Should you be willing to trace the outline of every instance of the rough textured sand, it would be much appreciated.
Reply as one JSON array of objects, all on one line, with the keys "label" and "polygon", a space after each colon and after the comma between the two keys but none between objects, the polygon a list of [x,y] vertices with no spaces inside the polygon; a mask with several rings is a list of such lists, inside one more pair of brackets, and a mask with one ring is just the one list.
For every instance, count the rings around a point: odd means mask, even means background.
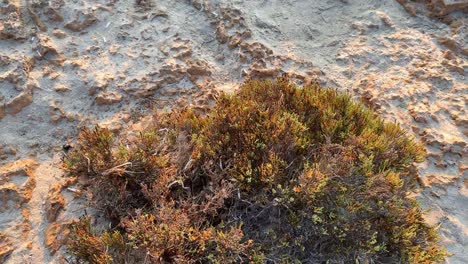
[{"label": "rough textured sand", "polygon": [[431,224],[439,225],[443,242],[454,256],[449,259],[449,263],[468,263],[468,124],[467,111],[468,93],[466,75],[468,50],[467,41],[467,0],[433,1],[433,5],[425,5],[423,1],[355,0],[269,0],[234,1],[224,0],[160,0],[156,1],[80,0],[11,0],[0,2],[0,263],[62,263],[64,259],[60,247],[70,221],[83,214],[87,206],[79,196],[74,179],[64,178],[60,166],[60,156],[76,135],[79,127],[100,124],[117,132],[127,127],[140,128],[140,118],[154,109],[165,109],[190,103],[203,108],[209,105],[216,91],[233,91],[244,79],[272,77],[286,74],[299,83],[317,81],[324,85],[346,90],[365,101],[390,121],[398,122],[425,144],[429,154],[426,162],[420,166],[421,190],[417,195],[424,208],[430,209],[427,219]]}]

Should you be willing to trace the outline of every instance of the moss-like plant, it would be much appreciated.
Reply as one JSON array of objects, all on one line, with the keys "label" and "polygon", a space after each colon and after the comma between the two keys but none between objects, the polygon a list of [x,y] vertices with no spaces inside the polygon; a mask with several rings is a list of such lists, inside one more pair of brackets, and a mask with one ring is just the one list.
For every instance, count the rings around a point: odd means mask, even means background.
[{"label": "moss-like plant", "polygon": [[116,141],[106,129],[84,130],[76,148],[64,161],[71,174],[88,177],[93,201],[115,224],[112,229],[100,235],[94,234],[85,219],[74,227],[69,249],[77,262],[120,263],[124,258],[155,263],[219,263],[264,262],[286,263],[349,262],[370,263],[374,262],[435,263],[443,261],[447,254],[438,244],[435,230],[424,222],[421,210],[415,201],[406,196],[414,184],[413,163],[424,160],[424,148],[413,140],[396,124],[385,122],[362,104],[353,101],[349,95],[314,85],[299,87],[284,79],[273,81],[250,81],[241,86],[234,95],[223,94],[217,98],[216,105],[206,114],[197,114],[192,108],[158,115],[155,124],[137,139]]}]

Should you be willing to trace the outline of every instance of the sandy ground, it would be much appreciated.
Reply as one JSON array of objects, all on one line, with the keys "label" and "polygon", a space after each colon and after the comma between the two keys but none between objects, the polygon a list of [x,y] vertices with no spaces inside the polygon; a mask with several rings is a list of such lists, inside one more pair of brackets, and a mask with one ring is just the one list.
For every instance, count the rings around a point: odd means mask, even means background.
[{"label": "sandy ground", "polygon": [[[466,75],[468,49],[467,44],[467,15],[460,12],[453,13],[453,20],[425,16],[425,5],[385,0],[235,0],[160,0],[156,1],[80,0],[12,0],[0,2],[0,263],[60,263],[64,261],[60,249],[60,239],[66,236],[68,222],[85,213],[86,204],[76,197],[77,191],[59,168],[63,147],[72,142],[81,126],[100,124],[117,132],[129,126],[138,127],[138,120],[154,109],[164,109],[190,104],[202,107],[208,105],[217,91],[233,91],[244,79],[273,77],[286,74],[299,83],[317,81],[324,85],[348,91],[371,105],[389,121],[399,122],[415,137],[425,143],[429,154],[427,161],[419,167],[421,189],[417,196],[424,208],[430,209],[427,219],[430,224],[439,225],[442,241],[453,255],[449,263],[468,263],[468,153],[467,140],[468,128],[467,109],[468,93]],[[446,13],[467,7],[468,1],[444,1],[452,4],[439,12]]]}]

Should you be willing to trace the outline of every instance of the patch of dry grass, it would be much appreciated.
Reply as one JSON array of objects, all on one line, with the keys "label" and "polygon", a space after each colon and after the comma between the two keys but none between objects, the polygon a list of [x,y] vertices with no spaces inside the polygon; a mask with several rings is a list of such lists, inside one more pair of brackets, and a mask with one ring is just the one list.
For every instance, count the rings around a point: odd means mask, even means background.
[{"label": "patch of dry grass", "polygon": [[429,263],[442,262],[447,253],[437,243],[436,232],[423,221],[421,210],[415,201],[406,196],[414,184],[413,163],[424,160],[423,146],[413,141],[397,124],[386,123],[363,105],[351,100],[348,95],[315,86],[298,87],[284,79],[273,81],[251,81],[246,83],[233,95],[221,95],[207,115],[198,115],[191,108],[157,116],[159,121],[130,145],[125,139],[116,140],[106,129],[83,130],[76,149],[65,159],[65,164],[71,174],[89,179],[92,201],[114,224],[111,229],[101,234],[94,233],[86,218],[74,226],[69,249],[76,262],[107,263],[149,263],[238,263],[242,262],[313,263],[322,261],[371,263],[376,262]]}]

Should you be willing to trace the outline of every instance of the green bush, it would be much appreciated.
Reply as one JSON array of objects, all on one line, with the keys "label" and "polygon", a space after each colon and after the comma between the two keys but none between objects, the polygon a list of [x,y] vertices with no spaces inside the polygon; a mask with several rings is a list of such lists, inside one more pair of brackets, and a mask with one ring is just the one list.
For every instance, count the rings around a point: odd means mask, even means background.
[{"label": "green bush", "polygon": [[349,95],[315,85],[299,87],[284,79],[273,81],[252,81],[244,83],[234,95],[223,94],[217,98],[215,106],[206,114],[198,114],[193,108],[158,115],[156,124],[131,142],[122,138],[118,143],[106,129],[84,130],[75,149],[64,161],[70,173],[88,179],[93,204],[115,223],[111,230],[99,235],[94,233],[84,219],[74,227],[69,248],[76,262],[119,263],[125,258],[138,262],[211,263],[265,262],[288,263],[344,262],[363,263],[381,262],[426,263],[442,262],[448,253],[438,245],[436,231],[424,222],[421,210],[415,201],[407,197],[414,184],[414,162],[422,161],[425,153],[422,146],[414,141],[396,124],[386,123],[363,105],[352,100]]}]

